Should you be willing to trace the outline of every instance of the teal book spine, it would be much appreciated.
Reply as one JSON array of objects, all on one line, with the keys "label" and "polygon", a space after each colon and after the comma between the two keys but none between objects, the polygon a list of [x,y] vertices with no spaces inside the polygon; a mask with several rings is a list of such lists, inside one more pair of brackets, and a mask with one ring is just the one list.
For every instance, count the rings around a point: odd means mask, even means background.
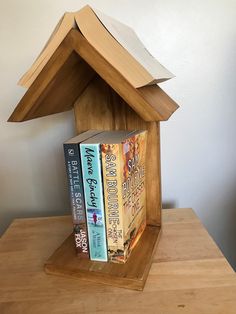
[{"label": "teal book spine", "polygon": [[106,230],[105,219],[105,213],[103,191],[103,185],[101,163],[100,144],[93,144],[81,143],[80,145],[81,159],[83,178],[84,193],[85,197],[85,202],[87,225],[88,232],[89,244],[90,259],[96,261],[108,261],[107,248]]}]

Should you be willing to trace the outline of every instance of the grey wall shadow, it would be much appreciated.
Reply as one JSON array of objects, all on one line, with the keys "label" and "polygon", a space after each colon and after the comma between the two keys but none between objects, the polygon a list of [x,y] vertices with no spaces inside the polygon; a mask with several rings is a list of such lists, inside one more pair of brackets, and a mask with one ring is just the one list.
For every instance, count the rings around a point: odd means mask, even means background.
[{"label": "grey wall shadow", "polygon": [[162,209],[166,209],[175,208],[177,207],[177,205],[175,201],[169,200],[171,201],[166,201],[162,203]]}]

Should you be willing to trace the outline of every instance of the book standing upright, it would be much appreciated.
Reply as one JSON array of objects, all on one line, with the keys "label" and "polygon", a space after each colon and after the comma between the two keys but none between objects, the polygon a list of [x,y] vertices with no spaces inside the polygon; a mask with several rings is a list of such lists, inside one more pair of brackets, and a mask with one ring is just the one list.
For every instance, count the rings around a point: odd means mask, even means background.
[{"label": "book standing upright", "polygon": [[104,195],[106,211],[106,224],[107,232],[108,252],[109,260],[116,262],[125,263],[141,236],[146,226],[146,199],[145,176],[146,144],[146,131],[121,132],[115,131],[112,137],[112,131],[110,137],[102,138],[101,149],[103,169],[103,177]]},{"label": "book standing upright", "polygon": [[[105,130],[147,130],[147,147],[151,149],[146,166],[146,183],[148,187],[146,192],[147,204],[147,226],[137,246],[133,251],[126,264],[102,263],[90,261],[78,261],[73,248],[73,236],[68,238],[53,254],[45,264],[46,273],[65,275],[101,283],[139,290],[143,289],[159,239],[161,227],[161,182],[160,159],[160,121],[168,120],[178,106],[157,84],[149,85],[153,80],[153,76],[126,48],[121,45],[117,46],[117,41],[102,24],[100,35],[96,38],[87,37],[78,29],[71,29],[36,75],[8,121],[13,122],[19,122],[73,109],[75,114],[76,130],[78,134],[90,129]],[[87,17],[87,23],[93,31],[94,25],[94,15],[90,23]],[[101,50],[96,49],[99,43]],[[114,53],[109,55],[111,48]]]},{"label": "book standing upright", "polygon": [[95,137],[81,143],[80,146],[81,158],[85,197],[85,202],[87,222],[88,234],[90,246],[89,245],[90,253],[90,259],[96,261],[101,261],[105,262],[108,260],[107,251],[106,231],[105,218],[105,211],[103,191],[102,174],[101,165],[100,146],[97,142],[93,143],[92,141]]},{"label": "book standing upright", "polygon": [[99,133],[99,132],[94,130],[90,130],[69,140],[64,143],[64,152],[66,168],[70,198],[70,201],[72,213],[73,228],[77,253],[80,258],[89,258],[89,245],[87,229],[86,218],[85,199],[84,194],[83,181],[81,167],[81,160],[79,144],[83,141]]}]

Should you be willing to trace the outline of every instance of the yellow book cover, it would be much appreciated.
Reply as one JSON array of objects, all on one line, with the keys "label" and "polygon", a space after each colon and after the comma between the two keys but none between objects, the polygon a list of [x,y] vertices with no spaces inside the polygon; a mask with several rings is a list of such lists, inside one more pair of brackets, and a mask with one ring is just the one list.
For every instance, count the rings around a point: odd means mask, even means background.
[{"label": "yellow book cover", "polygon": [[106,219],[108,251],[108,256],[110,261],[122,263],[126,262],[132,250],[135,246],[143,232],[146,225],[146,206],[145,183],[146,142],[147,131],[139,131],[130,134],[130,136],[120,143],[114,144],[102,144],[101,149],[102,153],[103,177]]}]

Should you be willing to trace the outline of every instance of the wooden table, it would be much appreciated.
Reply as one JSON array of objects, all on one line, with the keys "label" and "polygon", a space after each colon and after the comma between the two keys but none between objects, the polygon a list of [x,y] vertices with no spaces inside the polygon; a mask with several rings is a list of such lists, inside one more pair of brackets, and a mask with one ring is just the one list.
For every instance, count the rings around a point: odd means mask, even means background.
[{"label": "wooden table", "polygon": [[222,254],[191,209],[172,209],[163,211],[163,230],[160,242],[143,292],[134,291],[86,282],[75,279],[46,275],[43,270],[43,264],[52,253],[71,232],[71,217],[62,217],[15,219],[0,241],[0,314],[21,313],[25,314],[50,313],[63,313],[67,314],[74,313],[156,313],[165,314],[192,313],[221,314],[236,313],[236,275]]}]

